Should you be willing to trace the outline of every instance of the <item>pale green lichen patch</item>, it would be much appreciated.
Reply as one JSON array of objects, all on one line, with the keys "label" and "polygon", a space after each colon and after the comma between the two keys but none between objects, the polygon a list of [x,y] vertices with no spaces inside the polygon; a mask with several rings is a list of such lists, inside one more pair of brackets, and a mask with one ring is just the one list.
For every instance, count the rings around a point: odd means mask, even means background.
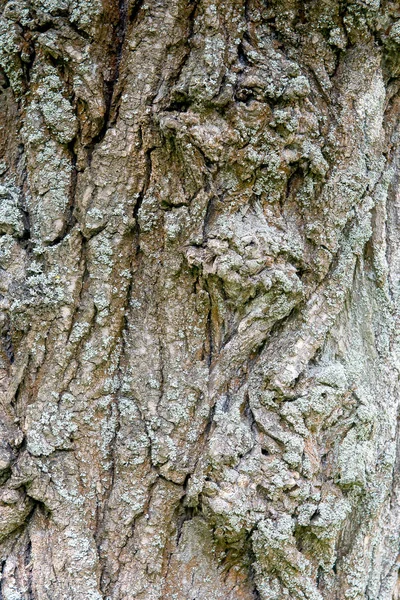
[{"label": "pale green lichen patch", "polygon": [[46,124],[50,131],[60,143],[68,143],[76,136],[78,127],[78,122],[73,109],[69,101],[64,97],[64,84],[61,80],[56,69],[47,64],[41,73],[36,91],[38,103]]},{"label": "pale green lichen patch", "polygon": [[20,206],[19,189],[10,185],[0,185],[0,233],[12,235],[20,238],[23,234],[25,229],[24,225],[23,216]]}]

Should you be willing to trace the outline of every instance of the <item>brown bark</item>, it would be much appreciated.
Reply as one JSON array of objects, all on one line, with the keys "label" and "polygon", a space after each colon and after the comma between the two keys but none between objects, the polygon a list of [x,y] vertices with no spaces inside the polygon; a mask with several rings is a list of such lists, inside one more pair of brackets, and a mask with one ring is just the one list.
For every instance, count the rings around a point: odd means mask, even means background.
[{"label": "brown bark", "polygon": [[399,441],[399,224],[400,4],[393,0],[151,0],[117,4],[116,0],[12,0],[2,3],[0,25],[0,257],[1,313],[0,496],[1,600],[217,600],[346,599],[393,600],[399,598],[398,566],[400,520]]}]

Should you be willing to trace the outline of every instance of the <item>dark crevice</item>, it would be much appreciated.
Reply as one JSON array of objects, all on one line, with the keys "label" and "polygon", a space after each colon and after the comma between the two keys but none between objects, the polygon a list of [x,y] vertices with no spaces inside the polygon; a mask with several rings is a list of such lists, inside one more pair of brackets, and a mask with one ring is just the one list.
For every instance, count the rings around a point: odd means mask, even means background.
[{"label": "dark crevice", "polygon": [[[210,369],[212,365],[212,360],[214,349],[213,338],[212,315],[212,307],[210,306],[207,317],[206,332],[206,343],[208,347],[206,352],[207,358],[207,365]],[[211,303],[211,297],[210,300]]]},{"label": "dark crevice", "polygon": [[35,505],[32,511],[27,520],[27,523],[29,519],[30,520],[34,513],[36,509],[37,510],[48,520],[51,515],[51,511],[46,505],[44,502],[31,497],[28,493],[26,494],[34,501]]},{"label": "dark crevice", "polygon": [[169,106],[164,111],[179,112],[185,112],[189,109],[193,102],[182,92],[175,93],[172,101]]},{"label": "dark crevice", "polygon": [[22,70],[23,71],[26,88],[26,92],[30,91],[29,90],[29,86],[31,79],[31,72],[34,62],[35,62],[36,54],[34,47],[32,47],[29,62],[21,62]]},{"label": "dark crevice", "polygon": [[205,216],[204,218],[203,227],[203,245],[205,245],[207,241],[208,235],[208,231],[211,218],[212,215],[215,202],[216,199],[213,197],[211,197],[208,203]]},{"label": "dark crevice", "polygon": [[93,238],[99,235],[104,231],[107,229],[107,224],[91,229],[90,233],[82,234],[84,233],[80,232],[85,243],[89,241]]},{"label": "dark crevice", "polygon": [[251,24],[252,18],[251,20],[250,5],[250,0],[245,0],[244,3],[244,17],[247,24],[248,26],[250,22]]},{"label": "dark crevice", "polygon": [[[324,108],[328,113],[331,118],[332,118],[336,124],[338,120],[335,114],[334,108],[332,106],[331,98],[324,87],[316,71],[311,67],[307,65],[303,65],[303,68],[316,87],[317,92],[319,92],[320,96],[320,100],[324,99]],[[317,101],[318,96],[317,96],[312,93],[313,100]]]},{"label": "dark crevice", "polygon": [[10,332],[10,326],[8,321],[6,328],[3,328],[1,338],[2,346],[7,357],[11,365],[14,363],[14,351],[11,333]]},{"label": "dark crevice", "polygon": [[[115,88],[119,78],[123,49],[126,34],[127,24],[128,0],[119,0],[118,4],[119,18],[117,27],[115,29],[115,41],[113,45],[116,47],[115,54],[115,64],[112,79],[104,81],[104,89],[105,111],[103,121],[103,125],[98,133],[87,147],[88,164],[91,164],[92,157],[95,146],[99,144],[104,138],[107,131],[115,120],[110,121],[112,108],[116,105],[116,101],[121,97],[119,93],[115,98]],[[141,5],[143,0],[139,0],[134,6],[137,4]]]},{"label": "dark crevice", "polygon": [[294,198],[304,180],[304,172],[302,166],[297,166],[293,172],[290,176],[287,182],[286,187],[285,199],[281,201],[281,210],[283,210],[283,206],[284,202],[288,200],[292,196]]},{"label": "dark crevice", "polygon": [[162,210],[168,211],[172,211],[172,210],[188,206],[188,202],[181,202],[173,204],[171,204],[167,201],[163,199],[160,206]]},{"label": "dark crevice", "polygon": [[30,254],[33,248],[31,237],[31,219],[27,204],[26,193],[28,186],[28,177],[24,154],[25,150],[23,144],[20,144],[18,150],[18,156],[16,162],[16,169],[20,174],[20,188],[21,192],[18,199],[18,207],[22,214],[24,230],[23,234],[19,239],[21,246]]},{"label": "dark crevice", "polygon": [[201,496],[199,499],[199,503],[196,507],[192,507],[185,505],[186,494],[191,476],[191,473],[188,473],[183,484],[184,494],[181,498],[177,511],[176,524],[176,545],[178,546],[182,535],[183,527],[184,523],[193,519],[197,515],[201,512]]},{"label": "dark crevice", "polygon": [[140,235],[139,212],[141,208],[144,197],[148,189],[150,182],[152,169],[152,165],[151,154],[156,148],[152,147],[145,151],[145,174],[144,181],[141,192],[138,195],[136,203],[133,210],[133,217],[135,221],[134,228],[134,233],[136,240],[136,254],[139,254],[140,250]]},{"label": "dark crevice", "polygon": [[243,67],[251,65],[250,64],[246,52],[244,48],[243,42],[241,42],[238,46],[238,56],[239,62]]},{"label": "dark crevice", "polygon": [[3,575],[6,562],[6,560],[2,560],[1,562],[0,569],[0,600],[4,600],[3,589],[3,584],[2,586],[3,580]]},{"label": "dark crevice", "polygon": [[303,552],[304,546],[304,531],[307,529],[303,526],[298,526],[300,527],[296,527],[294,534],[296,546],[297,550],[301,553]]},{"label": "dark crevice", "polygon": [[252,588],[252,593],[254,600],[262,600],[260,593],[258,590],[257,585],[255,581],[255,571],[253,566],[254,560],[253,560],[249,568],[249,579],[253,589]]},{"label": "dark crevice", "polygon": [[12,474],[11,468],[6,468],[0,475],[0,485],[2,485],[4,484],[11,478]]},{"label": "dark crevice", "polygon": [[244,402],[244,412],[243,410],[244,415],[248,421],[249,422],[251,431],[256,435],[258,434],[258,428],[256,420],[250,404],[250,400],[249,395],[246,391]]},{"label": "dark crevice", "polygon": [[7,75],[1,66],[0,67],[0,87],[3,91],[4,90],[10,87],[10,81]]},{"label": "dark crevice", "polygon": [[225,394],[225,398],[222,406],[222,410],[224,413],[228,412],[230,407],[231,401],[231,397],[229,393],[228,392]]},{"label": "dark crevice", "polygon": [[215,403],[211,408],[206,426],[204,432],[204,437],[206,441],[210,433],[214,419],[216,408]]},{"label": "dark crevice", "polygon": [[19,417],[18,412],[17,414],[18,402],[19,401],[23,388],[24,388],[24,384],[23,379],[18,385],[18,386],[12,399],[11,400],[10,405],[11,407],[14,411],[17,418]]},{"label": "dark crevice", "polygon": [[268,492],[268,491],[263,485],[259,484],[257,484],[256,487],[256,491],[258,495],[263,501],[266,504],[270,502],[271,502],[271,497]]},{"label": "dark crevice", "polygon": [[144,3],[144,0],[136,0],[130,9],[129,14],[130,15],[126,14],[127,19],[130,24],[134,23],[137,19],[140,12]]},{"label": "dark crevice", "polygon": [[[108,88],[106,93],[107,97],[106,103],[107,109],[107,115],[105,119],[105,131],[110,128],[114,126],[118,120],[121,106],[121,102],[123,93],[123,89],[120,87],[116,92],[114,89],[114,84],[111,82],[107,82],[107,86]],[[101,137],[102,140],[104,137],[105,133]],[[111,108],[113,113],[111,118]]]},{"label": "dark crevice", "polygon": [[[119,79],[121,59],[122,60],[123,46],[125,39],[127,27],[127,20],[128,4],[129,0],[119,0],[118,6],[119,14],[119,20],[118,25],[116,31],[116,39],[117,43],[115,68],[113,80],[113,85],[115,85]],[[138,0],[140,1],[134,4],[134,9],[136,4],[139,5],[138,10],[139,10],[143,0]]]},{"label": "dark crevice", "polygon": [[322,567],[320,566],[319,566],[317,571],[316,584],[318,589],[321,589],[323,586],[323,576],[324,572]]},{"label": "dark crevice", "polygon": [[68,22],[68,27],[71,29],[86,41],[88,42],[92,42],[94,40],[93,39],[89,33],[84,30],[80,28],[70,19],[68,14],[67,18]]},{"label": "dark crevice", "polygon": [[54,68],[59,74],[61,79],[65,82],[66,82],[66,80],[65,63],[62,56],[60,54],[56,57],[49,53],[46,56],[47,60]]},{"label": "dark crevice", "polygon": [[37,23],[38,17],[34,12],[33,19],[35,21],[34,30],[36,34],[36,32],[41,33],[45,33],[54,28],[55,24],[53,21],[48,21],[44,23]]},{"label": "dark crevice", "polygon": [[28,583],[26,593],[27,591],[28,600],[34,600],[33,588],[32,581],[32,566],[31,562],[32,558],[32,545],[30,539],[28,542],[24,559],[24,565],[28,572]]},{"label": "dark crevice", "polygon": [[317,509],[313,514],[310,519],[310,524],[315,523],[315,522],[321,514],[319,509]]},{"label": "dark crevice", "polygon": [[192,520],[195,514],[195,508],[191,507],[184,506],[181,504],[179,512],[177,519],[176,532],[177,530],[176,539],[176,545],[178,546],[182,535],[183,527],[184,523],[188,521]]}]

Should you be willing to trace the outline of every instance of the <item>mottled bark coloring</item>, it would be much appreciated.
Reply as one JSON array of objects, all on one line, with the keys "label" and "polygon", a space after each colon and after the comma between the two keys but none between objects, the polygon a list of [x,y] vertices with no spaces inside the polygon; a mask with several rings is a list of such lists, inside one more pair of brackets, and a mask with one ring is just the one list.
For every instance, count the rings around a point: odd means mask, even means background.
[{"label": "mottled bark coloring", "polygon": [[0,600],[400,600],[400,530],[400,284],[400,2],[391,0],[3,0],[0,13]]}]

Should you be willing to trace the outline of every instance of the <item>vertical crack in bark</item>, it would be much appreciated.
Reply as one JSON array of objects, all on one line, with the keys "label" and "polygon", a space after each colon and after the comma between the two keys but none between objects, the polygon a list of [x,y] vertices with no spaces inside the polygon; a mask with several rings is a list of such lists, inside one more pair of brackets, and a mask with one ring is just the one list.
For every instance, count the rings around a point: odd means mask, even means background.
[{"label": "vertical crack in bark", "polygon": [[14,364],[14,351],[11,332],[10,327],[11,327],[9,315],[4,315],[4,321],[2,325],[1,337],[2,345],[4,351],[8,359],[10,364]]},{"label": "vertical crack in bark", "polygon": [[[110,115],[110,110],[112,105],[115,87],[119,79],[120,72],[120,68],[123,52],[124,43],[127,29],[128,7],[129,0],[118,0],[119,21],[116,33],[117,44],[115,68],[114,75],[111,83],[112,85],[109,94],[107,122]],[[141,0],[137,3],[139,12],[142,1]]]},{"label": "vertical crack in bark", "polygon": [[4,600],[3,588],[3,584],[4,570],[6,564],[6,560],[2,560],[0,566],[0,600]]},{"label": "vertical crack in bark", "polygon": [[[105,111],[103,121],[103,125],[100,131],[92,140],[90,144],[87,148],[88,164],[90,165],[95,147],[101,143],[110,127],[114,124],[118,114],[112,119],[112,110],[116,105],[115,91],[120,75],[120,68],[122,59],[124,44],[128,23],[128,8],[129,0],[113,0],[118,2],[118,9],[119,17],[118,24],[115,30],[115,47],[113,77],[109,80],[104,82]],[[134,6],[138,5],[138,12],[143,0],[139,0]]]},{"label": "vertical crack in bark", "polygon": [[136,202],[133,211],[133,218],[135,219],[134,230],[134,234],[136,242],[136,256],[138,256],[140,252],[140,233],[139,214],[142,204],[150,183],[152,171],[152,163],[151,154],[155,149],[155,147],[149,147],[145,152],[145,170],[144,179],[141,191],[138,194]]},{"label": "vertical crack in bark", "polygon": [[199,269],[194,286],[193,293],[196,294],[198,289],[203,290],[207,293],[209,303],[205,331],[205,338],[203,342],[203,348],[202,357],[206,362],[209,370],[211,370],[214,351],[213,321],[212,314],[212,295],[211,295],[207,279],[201,275],[201,271]]},{"label": "vertical crack in bark", "polygon": [[144,0],[134,0],[134,1],[130,9],[129,14],[128,13],[127,6],[125,13],[128,20],[130,24],[134,24],[134,23],[137,19],[140,12],[143,6],[144,2]]},{"label": "vertical crack in bark", "polygon": [[16,169],[19,174],[20,182],[20,193],[18,205],[23,217],[24,232],[20,242],[22,246],[30,256],[32,252],[31,227],[31,218],[27,203],[28,177],[25,154],[25,149],[24,144],[21,143],[19,147],[18,160],[17,159]]},{"label": "vertical crack in bark", "polygon": [[28,596],[27,600],[35,600],[33,592],[33,575],[32,571],[33,567],[32,560],[32,545],[29,539],[27,546],[25,554],[25,568],[28,572],[27,577],[28,577],[27,596]]}]

